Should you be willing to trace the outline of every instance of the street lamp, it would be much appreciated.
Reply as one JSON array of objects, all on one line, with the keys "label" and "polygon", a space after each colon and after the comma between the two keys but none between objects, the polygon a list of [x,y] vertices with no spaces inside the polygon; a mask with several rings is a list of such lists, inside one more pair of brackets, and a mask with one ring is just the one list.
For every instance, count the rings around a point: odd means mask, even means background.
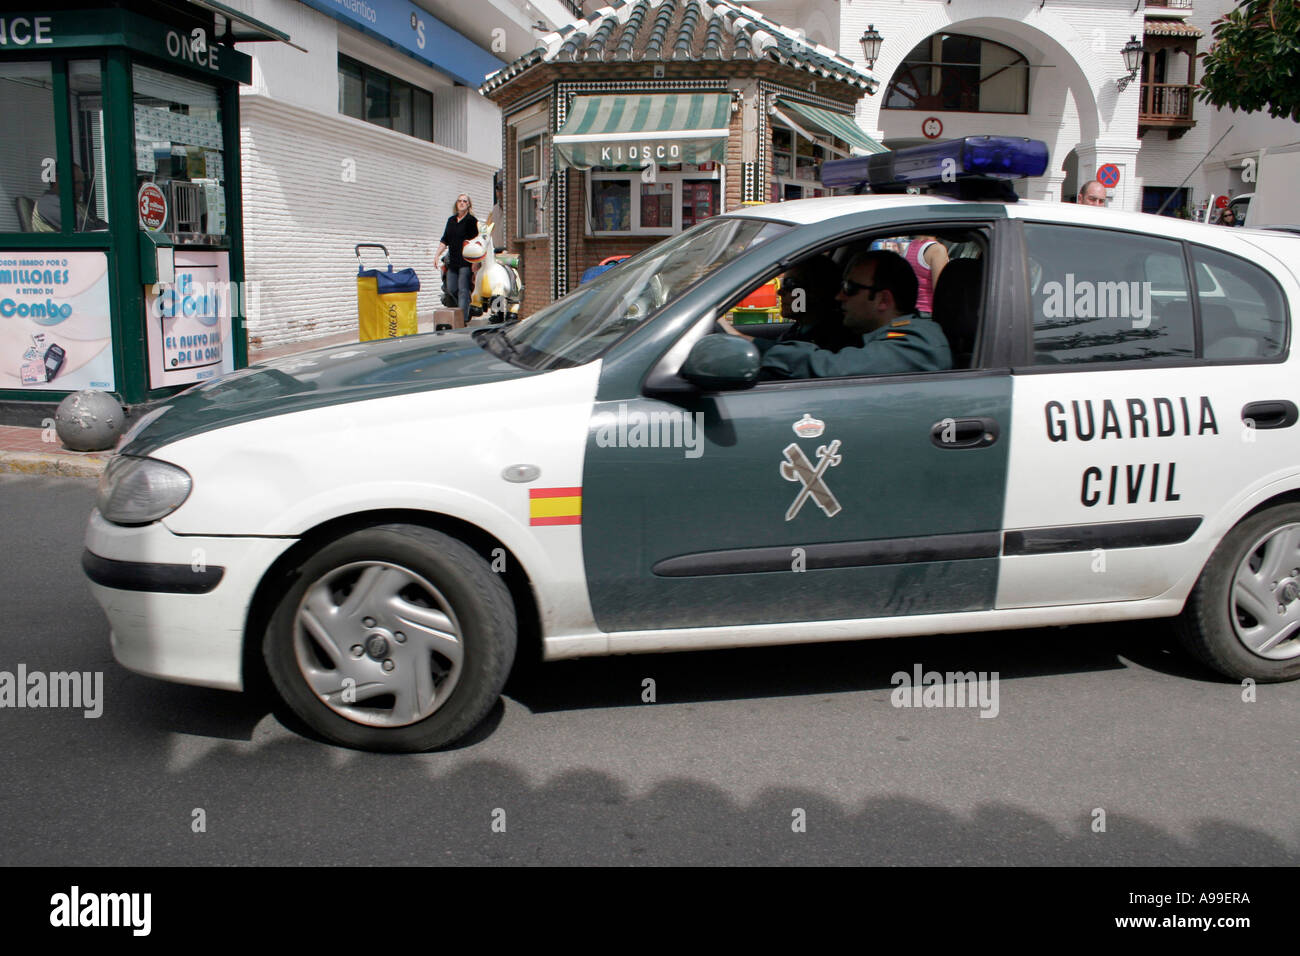
[{"label": "street lamp", "polygon": [[869,24],[867,29],[860,38],[860,42],[864,55],[867,70],[873,69],[878,58],[883,39],[882,35],[875,29],[873,24]]},{"label": "street lamp", "polygon": [[1136,78],[1144,51],[1142,44],[1136,40],[1136,35],[1131,35],[1130,40],[1123,46],[1122,55],[1128,75],[1117,80],[1118,91],[1123,92],[1132,80]]}]

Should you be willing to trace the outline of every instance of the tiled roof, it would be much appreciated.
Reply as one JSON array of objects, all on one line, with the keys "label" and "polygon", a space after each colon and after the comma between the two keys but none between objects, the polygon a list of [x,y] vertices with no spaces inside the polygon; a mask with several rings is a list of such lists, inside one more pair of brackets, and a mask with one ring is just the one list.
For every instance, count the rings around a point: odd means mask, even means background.
[{"label": "tiled roof", "polygon": [[489,93],[538,63],[757,61],[767,59],[817,76],[845,82],[874,93],[878,81],[829,48],[805,39],[795,30],[779,24],[755,10],[729,0],[610,0],[609,5],[540,39],[538,47],[488,77],[479,91]]},{"label": "tiled roof", "polygon": [[1204,36],[1201,30],[1178,19],[1152,17],[1148,16],[1145,21],[1144,31],[1145,35],[1160,36],[1182,36],[1200,38]]}]

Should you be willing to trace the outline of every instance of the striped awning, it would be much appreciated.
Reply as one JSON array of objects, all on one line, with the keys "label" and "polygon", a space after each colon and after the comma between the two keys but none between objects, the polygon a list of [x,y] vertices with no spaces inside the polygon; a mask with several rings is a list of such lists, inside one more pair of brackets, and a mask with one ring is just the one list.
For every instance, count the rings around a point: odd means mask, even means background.
[{"label": "striped awning", "polygon": [[564,126],[555,134],[554,143],[560,164],[585,169],[599,165],[606,166],[717,162],[725,161],[731,111],[730,94],[699,93],[667,94],[575,96]]},{"label": "striped awning", "polygon": [[866,154],[888,152],[887,148],[867,135],[858,125],[852,115],[839,113],[780,97],[777,101],[778,106],[790,110],[822,132],[844,141]]}]

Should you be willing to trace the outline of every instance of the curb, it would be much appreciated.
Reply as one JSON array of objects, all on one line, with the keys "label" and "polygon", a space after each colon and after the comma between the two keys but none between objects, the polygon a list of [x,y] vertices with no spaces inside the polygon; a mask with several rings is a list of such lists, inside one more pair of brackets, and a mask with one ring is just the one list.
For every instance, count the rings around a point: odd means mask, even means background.
[{"label": "curb", "polygon": [[94,454],[74,455],[0,451],[0,473],[88,478],[98,478],[105,469],[108,459]]}]

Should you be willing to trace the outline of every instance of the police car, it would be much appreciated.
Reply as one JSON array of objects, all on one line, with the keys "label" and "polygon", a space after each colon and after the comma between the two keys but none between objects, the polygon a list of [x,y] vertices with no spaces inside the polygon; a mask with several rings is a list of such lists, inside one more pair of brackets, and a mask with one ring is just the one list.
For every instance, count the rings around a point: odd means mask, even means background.
[{"label": "police car", "polygon": [[[115,658],[134,672],[234,691],[263,675],[313,730],[340,744],[395,752],[437,748],[461,738],[492,709],[517,655],[536,644],[547,659],[1175,617],[1188,650],[1228,678],[1276,681],[1300,677],[1300,375],[1289,349],[1294,309],[1300,309],[1300,237],[1071,205],[874,192],[755,207],[716,217],[656,245],[517,324],[328,348],[242,370],[181,394],[134,425],[106,470],[87,532],[84,568],[110,621]],[[951,369],[842,378],[763,381],[755,344],[723,332],[718,320],[773,278],[815,254],[843,264],[863,248],[920,237],[941,241],[950,256],[933,289],[933,317],[950,341]],[[935,182],[961,189],[1042,172],[1042,144],[974,138],[830,165],[823,176],[888,184]]]}]

